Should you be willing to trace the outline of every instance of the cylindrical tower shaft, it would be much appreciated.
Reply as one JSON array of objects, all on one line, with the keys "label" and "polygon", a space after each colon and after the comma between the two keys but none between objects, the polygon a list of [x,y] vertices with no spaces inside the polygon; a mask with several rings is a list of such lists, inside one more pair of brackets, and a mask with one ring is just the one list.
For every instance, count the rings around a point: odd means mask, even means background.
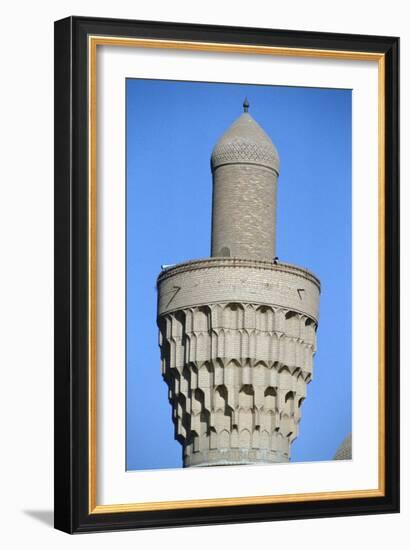
[{"label": "cylindrical tower shaft", "polygon": [[212,241],[211,256],[215,257],[222,256],[272,261],[276,254],[275,242],[276,238],[275,224],[276,218],[276,184],[277,176],[273,171],[263,166],[243,164],[220,165],[214,172],[213,180]]},{"label": "cylindrical tower shaft", "polygon": [[224,134],[215,147],[212,154],[213,190],[212,231],[211,257],[235,257],[245,259],[272,261],[276,253],[275,245],[276,235],[276,191],[279,168],[279,158],[275,147],[268,136],[249,114],[245,103],[245,111]]}]

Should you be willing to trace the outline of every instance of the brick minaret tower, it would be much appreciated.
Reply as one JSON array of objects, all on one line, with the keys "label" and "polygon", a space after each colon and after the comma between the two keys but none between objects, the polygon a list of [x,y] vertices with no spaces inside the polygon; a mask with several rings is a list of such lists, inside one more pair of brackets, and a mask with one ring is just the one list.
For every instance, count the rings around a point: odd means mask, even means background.
[{"label": "brick minaret tower", "polygon": [[306,386],[312,378],[312,364],[315,351],[320,287],[318,279],[306,269],[280,262],[275,257],[276,209],[276,191],[280,157],[268,136],[249,114],[249,103],[245,100],[243,113],[222,136],[212,152],[213,196],[211,258],[195,260],[164,269],[158,278],[158,320],[163,378],[168,385],[176,438],[182,444],[184,467],[283,462],[290,459],[290,444],[297,437],[302,403],[306,395]]}]

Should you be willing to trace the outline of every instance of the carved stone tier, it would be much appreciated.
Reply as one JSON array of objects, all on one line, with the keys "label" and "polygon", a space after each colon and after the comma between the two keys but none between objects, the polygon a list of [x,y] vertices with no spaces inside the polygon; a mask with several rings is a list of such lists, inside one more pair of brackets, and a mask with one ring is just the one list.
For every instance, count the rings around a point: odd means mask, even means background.
[{"label": "carved stone tier", "polygon": [[297,437],[301,406],[306,394],[306,386],[312,377],[312,364],[316,346],[316,333],[320,284],[316,277],[307,271],[291,265],[231,258],[216,258],[179,264],[162,272],[158,279],[158,319],[163,377],[168,385],[176,438],[183,445],[184,466],[202,466],[280,462],[289,460],[291,442]]}]

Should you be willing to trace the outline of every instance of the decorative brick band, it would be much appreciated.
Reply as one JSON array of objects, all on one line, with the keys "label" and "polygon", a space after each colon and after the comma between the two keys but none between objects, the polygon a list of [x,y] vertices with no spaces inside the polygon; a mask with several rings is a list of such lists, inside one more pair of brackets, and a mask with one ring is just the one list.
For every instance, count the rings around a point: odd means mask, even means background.
[{"label": "decorative brick band", "polygon": [[208,257],[210,258],[191,260],[168,267],[161,272],[157,281],[159,283],[167,278],[179,273],[206,268],[241,267],[247,267],[257,269],[263,269],[277,272],[290,273],[304,277],[316,285],[320,292],[321,286],[320,281],[317,276],[309,270],[289,263],[281,262],[276,263],[268,261],[258,260],[253,260],[238,258]]},{"label": "decorative brick band", "polygon": [[279,164],[278,157],[271,144],[262,144],[249,141],[243,139],[237,140],[228,144],[222,143],[217,145],[214,150],[212,156],[212,167],[215,171],[220,165],[233,164],[252,164],[266,167],[274,171],[277,176],[279,172],[278,168]]},{"label": "decorative brick band", "polygon": [[245,260],[233,258],[212,258],[205,260],[199,260],[176,265],[162,272],[158,279],[158,314],[194,306],[230,302],[263,304],[273,307],[290,309],[305,314],[317,322],[320,288],[320,284],[316,277],[308,271],[291,265],[274,263],[256,260]]}]

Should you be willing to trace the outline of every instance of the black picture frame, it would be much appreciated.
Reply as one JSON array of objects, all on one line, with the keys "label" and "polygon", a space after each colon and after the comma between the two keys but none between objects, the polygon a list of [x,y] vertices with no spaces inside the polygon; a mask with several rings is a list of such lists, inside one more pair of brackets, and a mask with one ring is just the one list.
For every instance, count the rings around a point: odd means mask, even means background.
[{"label": "black picture frame", "polygon": [[[163,527],[266,521],[399,512],[399,39],[395,37],[369,36],[142,21],[106,19],[87,17],[69,17],[55,23],[55,418],[55,528],[69,533]],[[142,511],[121,511],[102,513],[90,513],[89,474],[89,323],[89,243],[88,239],[89,209],[88,176],[89,172],[88,123],[88,55],[87,42],[90,35],[279,47],[352,52],[371,52],[383,54],[385,63],[385,183],[385,274],[384,372],[385,380],[385,446],[384,450],[385,480],[384,496],[375,497],[316,500],[309,501]]]}]

